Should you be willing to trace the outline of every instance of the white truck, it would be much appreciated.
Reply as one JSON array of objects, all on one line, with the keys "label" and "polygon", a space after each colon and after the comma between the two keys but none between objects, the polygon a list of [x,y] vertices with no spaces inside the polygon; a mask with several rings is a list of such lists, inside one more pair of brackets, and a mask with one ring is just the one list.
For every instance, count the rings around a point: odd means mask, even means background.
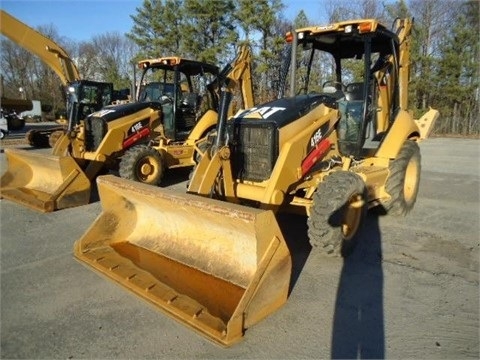
[{"label": "white truck", "polygon": [[28,119],[33,119],[33,121],[37,122],[42,120],[42,118],[41,101],[37,100],[32,100],[32,102],[33,106],[31,110],[22,112],[19,114],[20,118],[27,120]]},{"label": "white truck", "polygon": [[7,98],[2,96],[0,99],[0,108],[1,112],[0,119],[0,140],[11,131],[20,130],[24,128],[25,122],[18,114],[19,113],[28,111],[33,109],[33,105],[31,100],[17,99]]},{"label": "white truck", "polygon": [[8,129],[8,125],[7,120],[3,115],[3,111],[1,112],[0,121],[0,139],[2,139],[9,133]]}]

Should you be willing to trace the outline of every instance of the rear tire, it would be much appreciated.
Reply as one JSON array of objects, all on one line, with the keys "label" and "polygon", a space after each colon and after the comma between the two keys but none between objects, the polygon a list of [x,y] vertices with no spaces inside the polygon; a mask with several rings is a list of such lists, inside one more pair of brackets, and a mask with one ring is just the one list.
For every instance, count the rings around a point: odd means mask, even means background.
[{"label": "rear tire", "polygon": [[119,164],[119,175],[123,178],[151,185],[158,185],[160,184],[164,174],[164,163],[162,157],[158,151],[146,145],[137,145],[126,151],[124,155],[123,155]]},{"label": "rear tire", "polygon": [[391,196],[391,199],[381,203],[388,214],[397,215],[406,215],[413,207],[416,201],[419,187],[421,167],[421,157],[419,147],[416,142],[408,140],[403,145],[396,159],[391,162],[389,166],[389,176],[387,179],[385,188],[387,193]]},{"label": "rear tire", "polygon": [[323,182],[319,184],[318,188],[313,197],[313,204],[310,215],[307,222],[308,226],[308,235],[312,246],[318,248],[323,252],[329,255],[346,257],[352,252],[356,244],[356,238],[363,223],[367,210],[367,198],[365,185],[361,177],[354,173],[343,171],[338,171],[327,176]]},{"label": "rear tire", "polygon": [[57,130],[59,131],[55,131],[49,135],[48,141],[50,147],[54,148],[56,143],[65,133],[65,131],[61,130]]},{"label": "rear tire", "polygon": [[49,138],[46,134],[36,130],[33,129],[28,131],[25,135],[25,138],[29,145],[36,148],[46,148],[50,147],[49,142]]}]

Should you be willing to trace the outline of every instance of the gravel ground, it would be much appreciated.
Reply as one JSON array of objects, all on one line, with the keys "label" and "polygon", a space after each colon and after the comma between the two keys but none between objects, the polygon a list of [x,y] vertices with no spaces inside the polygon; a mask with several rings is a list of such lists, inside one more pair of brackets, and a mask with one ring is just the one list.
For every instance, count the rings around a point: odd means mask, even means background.
[{"label": "gravel ground", "polygon": [[[43,215],[6,200],[0,200],[1,228],[1,358],[38,359],[102,358],[175,359],[180,358],[263,359],[374,358],[407,359],[479,359],[479,297],[480,141],[472,139],[433,138],[421,143],[422,161],[422,179],[417,203],[413,211],[405,218],[369,215],[358,246],[352,256],[345,260],[328,258],[319,254],[309,246],[306,235],[306,220],[300,217],[280,216],[279,223],[292,250],[294,269],[290,296],[285,306],[246,332],[243,341],[228,349],[221,348],[174,321],[133,295],[78,263],[72,256],[73,243],[83,234],[101,211],[100,202]],[[189,172],[179,171],[168,176],[168,187],[183,192]],[[5,153],[0,155],[1,172],[6,170]]]}]

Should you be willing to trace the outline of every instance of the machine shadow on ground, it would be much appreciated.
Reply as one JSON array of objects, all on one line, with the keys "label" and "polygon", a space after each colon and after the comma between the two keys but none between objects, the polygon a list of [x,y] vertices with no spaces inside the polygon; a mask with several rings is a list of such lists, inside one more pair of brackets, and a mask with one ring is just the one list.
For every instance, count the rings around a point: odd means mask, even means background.
[{"label": "machine shadow on ground", "polygon": [[[376,212],[370,212],[366,217],[357,239],[357,245],[352,253],[347,257],[342,259],[343,265],[340,274],[335,304],[331,344],[331,359],[374,358],[385,358],[385,339],[383,297],[383,280],[381,234],[378,221],[380,214]],[[292,274],[289,291],[289,296],[295,286],[310,254],[315,251],[309,243],[307,231],[307,216],[278,213],[277,219],[292,257]]]},{"label": "machine shadow on ground", "polygon": [[357,239],[358,243],[352,254],[344,259],[339,281],[335,304],[331,344],[331,359],[358,359],[385,358],[385,334],[383,296],[383,286],[384,280],[382,264],[381,232],[379,226],[379,214],[371,212],[365,219],[363,227]]},{"label": "machine shadow on ground", "polygon": [[[160,185],[160,187],[164,188],[167,187],[183,182],[187,181],[189,178],[189,174],[193,169],[192,165],[188,167],[178,168],[167,170],[164,176]],[[187,191],[187,184],[185,184],[184,190]]]},{"label": "machine shadow on ground", "polygon": [[289,295],[290,295],[303,269],[312,249],[308,239],[307,228],[307,217],[305,216],[287,213],[277,213],[276,218],[290,252],[292,263],[292,272],[289,290]]}]

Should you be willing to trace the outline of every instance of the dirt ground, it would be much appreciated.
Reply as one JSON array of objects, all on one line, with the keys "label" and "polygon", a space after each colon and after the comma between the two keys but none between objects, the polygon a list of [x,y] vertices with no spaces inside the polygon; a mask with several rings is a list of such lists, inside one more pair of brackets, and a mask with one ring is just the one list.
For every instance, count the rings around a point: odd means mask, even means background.
[{"label": "dirt ground", "polygon": [[[101,211],[100,202],[47,214],[38,213],[6,200],[0,200],[1,292],[1,358],[70,359],[74,358],[245,359],[387,358],[392,359],[479,359],[479,351],[480,155],[480,140],[433,138],[421,143],[422,161],[422,178],[417,204],[406,218],[369,214],[358,247],[347,260],[329,258],[319,254],[308,244],[305,218],[284,215],[277,218],[292,252],[294,268],[289,299],[281,309],[247,331],[243,340],[231,348],[220,348],[165,315],[135,296],[78,263],[72,256],[73,243],[83,234]],[[168,175],[168,187],[183,192],[189,172],[179,171]],[[5,153],[0,153],[1,173],[6,169]]]}]

